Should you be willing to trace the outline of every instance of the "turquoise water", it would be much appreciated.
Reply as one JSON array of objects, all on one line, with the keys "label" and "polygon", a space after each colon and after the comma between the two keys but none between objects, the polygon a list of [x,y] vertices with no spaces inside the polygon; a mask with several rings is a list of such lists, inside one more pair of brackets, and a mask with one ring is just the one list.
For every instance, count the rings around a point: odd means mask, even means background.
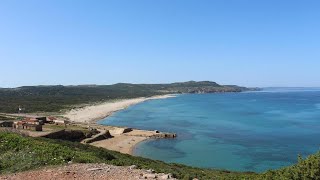
[{"label": "turquoise water", "polygon": [[175,98],[153,100],[132,106],[127,109],[118,112],[99,123],[103,124],[133,127],[143,129],[157,130],[169,132],[176,132],[179,136],[175,139],[161,139],[142,142],[135,150],[135,155],[171,162],[175,162],[194,166],[243,171],[251,171],[260,172],[293,164],[297,161],[298,154],[306,156],[319,150],[320,140],[320,89],[307,89],[299,88],[293,89],[273,88],[258,92],[215,94],[202,94],[180,95]]}]

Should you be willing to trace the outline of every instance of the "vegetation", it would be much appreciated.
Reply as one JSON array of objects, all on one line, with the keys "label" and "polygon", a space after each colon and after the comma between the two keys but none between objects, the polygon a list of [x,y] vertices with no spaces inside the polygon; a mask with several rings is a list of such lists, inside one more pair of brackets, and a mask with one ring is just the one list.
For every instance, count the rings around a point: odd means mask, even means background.
[{"label": "vegetation", "polygon": [[35,139],[27,137],[23,137],[17,134],[0,132],[0,149],[1,153],[0,158],[0,172],[13,172],[31,169],[34,168],[46,165],[56,165],[68,162],[69,161],[77,162],[81,163],[86,162],[100,162],[115,159],[112,155],[105,151],[101,149],[97,149],[90,151],[91,147],[81,146],[77,147],[77,144],[69,144],[66,142],[56,142],[48,140],[40,139]]},{"label": "vegetation", "polygon": [[175,177],[188,179],[194,177],[205,179],[222,178],[234,178],[238,176],[251,177],[251,173],[236,173],[205,169],[195,168],[177,164],[167,164],[163,162],[127,155],[116,152],[78,143],[75,143],[67,141],[61,141],[43,138],[36,138],[24,137],[17,134],[4,132],[0,132],[0,173],[6,173],[22,171],[36,168],[48,165],[58,165],[65,164],[70,161],[77,163],[104,163],[122,166],[136,165],[140,168],[149,169],[153,169],[158,172],[172,173]]},{"label": "vegetation", "polygon": [[298,161],[298,163],[292,166],[284,168],[277,170],[269,171],[261,175],[260,176],[261,179],[294,179],[298,180],[302,179],[307,180],[316,179],[320,179],[320,152],[316,152],[318,153],[311,155],[304,160],[299,156]]},{"label": "vegetation", "polygon": [[0,132],[0,173],[6,173],[22,171],[49,165],[61,165],[71,161],[75,163],[104,163],[122,166],[136,165],[140,168],[149,169],[153,169],[157,172],[172,173],[175,177],[183,179],[191,179],[195,177],[202,179],[286,179],[320,179],[320,152],[310,156],[304,160],[300,158],[299,159],[298,163],[292,166],[260,174],[252,173],[244,173],[219,170],[206,169],[196,168],[178,164],[170,164],[159,161],[147,159],[139,157],[135,157],[104,149],[78,143],[41,138],[36,138],[24,137],[17,134],[5,132]]},{"label": "vegetation", "polygon": [[17,118],[18,117],[13,117],[5,115],[1,115],[0,113],[0,121],[5,120],[16,120]]},{"label": "vegetation", "polygon": [[235,86],[222,86],[214,82],[205,81],[199,82],[190,81],[190,82],[167,84],[129,84],[121,83],[113,85],[92,85],[70,86],[27,86],[16,88],[4,88],[0,89],[0,112],[10,113],[14,113],[18,112],[18,108],[22,107],[23,111],[27,113],[34,112],[57,112],[64,109],[68,109],[75,105],[119,99],[142,97],[172,93],[198,93],[229,92],[238,92],[248,90],[247,88]]}]

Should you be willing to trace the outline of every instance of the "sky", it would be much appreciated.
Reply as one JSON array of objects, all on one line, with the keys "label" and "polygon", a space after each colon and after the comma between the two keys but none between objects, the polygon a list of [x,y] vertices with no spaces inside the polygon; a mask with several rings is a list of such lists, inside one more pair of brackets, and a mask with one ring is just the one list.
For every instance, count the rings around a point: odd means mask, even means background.
[{"label": "sky", "polygon": [[28,85],[47,85],[112,84],[120,82],[135,83],[167,83],[193,80],[197,81],[206,80],[215,81],[220,84],[234,84],[252,87],[288,86],[297,87],[320,87],[320,1],[315,0],[172,0],[40,0],[0,0],[0,87],[14,87]]}]

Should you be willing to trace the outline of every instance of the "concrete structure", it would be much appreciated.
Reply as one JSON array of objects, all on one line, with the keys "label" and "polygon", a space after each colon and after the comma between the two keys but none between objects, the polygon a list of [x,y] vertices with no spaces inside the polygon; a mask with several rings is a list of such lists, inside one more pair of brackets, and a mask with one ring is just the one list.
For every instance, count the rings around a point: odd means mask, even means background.
[{"label": "concrete structure", "polygon": [[42,131],[42,125],[38,124],[39,125],[33,124],[26,124],[24,125],[25,129],[29,130],[38,131]]},{"label": "concrete structure", "polygon": [[48,117],[46,121],[46,123],[54,123],[55,119],[56,120],[58,119],[54,117]]},{"label": "concrete structure", "polygon": [[65,120],[61,120],[57,119],[52,121],[55,123],[53,124],[67,124],[69,122]]},{"label": "concrete structure", "polygon": [[22,129],[38,131],[42,131],[42,122],[40,122],[40,120],[33,118],[26,118],[23,120],[14,122],[12,126],[14,128],[18,129]]},{"label": "concrete structure", "polygon": [[47,117],[37,117],[36,119],[40,121],[38,122],[42,125],[45,125],[43,124],[47,123]]}]

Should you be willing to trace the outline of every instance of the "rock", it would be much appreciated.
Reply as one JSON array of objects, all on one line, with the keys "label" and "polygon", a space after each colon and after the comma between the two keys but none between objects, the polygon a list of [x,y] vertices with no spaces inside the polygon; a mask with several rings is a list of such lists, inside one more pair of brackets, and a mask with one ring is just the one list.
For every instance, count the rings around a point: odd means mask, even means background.
[{"label": "rock", "polygon": [[129,168],[130,170],[135,169],[138,167],[136,165],[133,165],[129,166]]},{"label": "rock", "polygon": [[94,171],[103,170],[103,168],[89,168],[91,169],[87,169],[87,171]]},{"label": "rock", "polygon": [[163,180],[167,180],[171,178],[167,175],[162,175],[158,177],[160,178],[158,179]]},{"label": "rock", "polygon": [[112,137],[109,131],[110,130],[106,130],[101,132],[100,133],[93,136],[82,141],[85,143],[91,143],[93,142],[102,140],[107,139]]},{"label": "rock", "polygon": [[168,173],[170,174],[159,173],[161,174],[158,174],[158,179],[161,180],[172,180],[176,178],[172,178],[172,174]]},{"label": "rock", "polygon": [[[10,177],[7,179],[68,179],[74,179],[72,178],[81,179],[139,179],[156,180],[154,179],[163,180],[177,180],[170,174],[160,173],[156,173],[154,170],[150,169],[148,171],[144,169],[138,169],[138,165],[126,166],[127,167],[121,166],[116,166],[104,164],[89,164],[91,163],[83,164],[79,164],[73,163],[66,166],[52,167],[44,169],[37,170],[33,170],[29,172],[20,173],[14,174],[10,174]],[[4,179],[6,176],[0,175],[0,179]]]},{"label": "rock", "polygon": [[146,172],[150,173],[154,173],[155,171],[151,169],[147,170]]},{"label": "rock", "polygon": [[158,177],[154,174],[145,174],[142,176],[146,179],[154,179]]},{"label": "rock", "polygon": [[173,133],[157,133],[152,136],[155,138],[176,138],[177,136],[177,134]]},{"label": "rock", "polygon": [[115,128],[111,130],[110,131],[111,135],[119,135],[127,133],[132,131],[132,128]]}]

